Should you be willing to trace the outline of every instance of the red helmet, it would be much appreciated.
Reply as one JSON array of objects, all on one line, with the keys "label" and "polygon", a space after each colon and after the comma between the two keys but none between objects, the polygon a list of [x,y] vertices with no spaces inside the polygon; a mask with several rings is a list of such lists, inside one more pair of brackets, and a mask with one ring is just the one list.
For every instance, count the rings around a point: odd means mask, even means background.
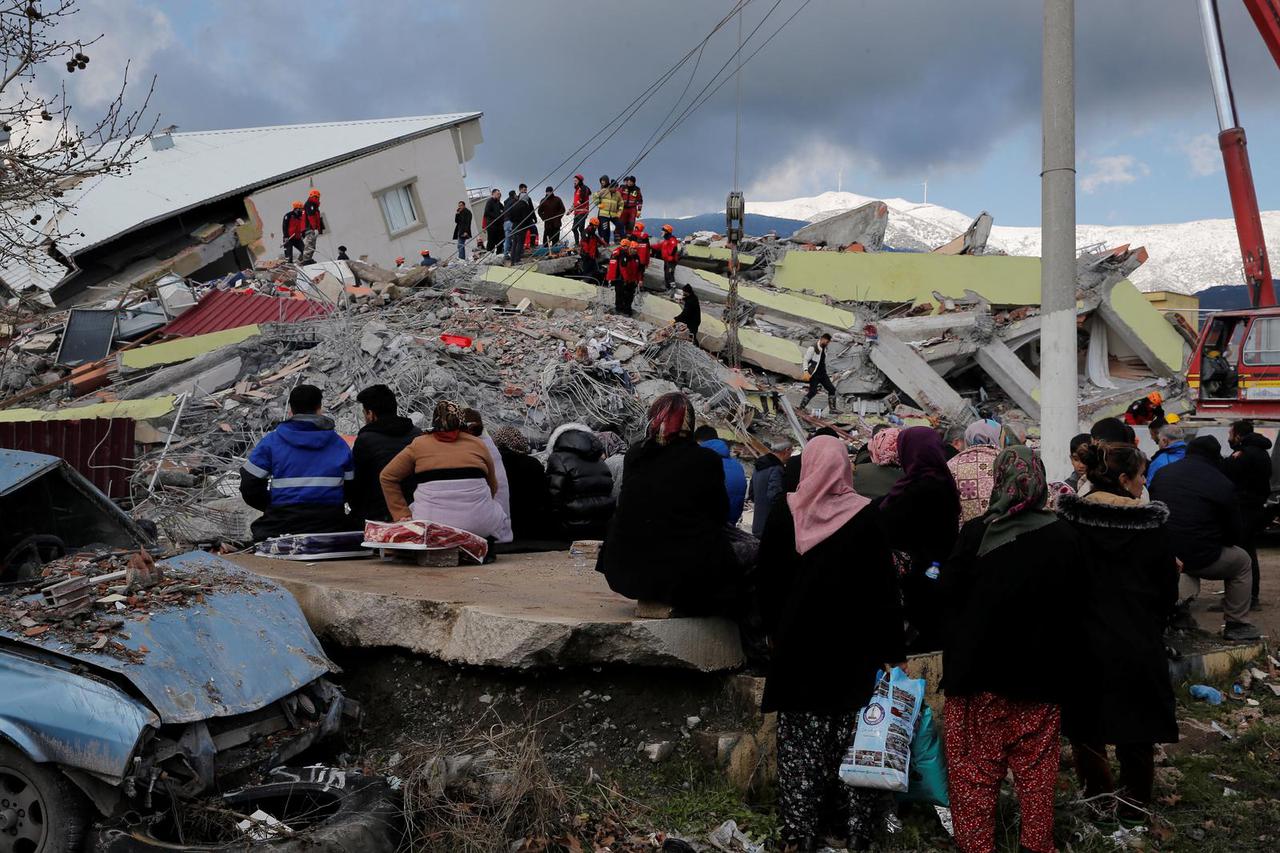
[{"label": "red helmet", "polygon": [[292,209],[300,209],[304,207],[304,203],[301,201],[296,201],[296,200],[292,202]]},{"label": "red helmet", "polygon": [[321,194],[318,189],[313,188],[309,191],[308,196],[310,198],[319,198]]}]

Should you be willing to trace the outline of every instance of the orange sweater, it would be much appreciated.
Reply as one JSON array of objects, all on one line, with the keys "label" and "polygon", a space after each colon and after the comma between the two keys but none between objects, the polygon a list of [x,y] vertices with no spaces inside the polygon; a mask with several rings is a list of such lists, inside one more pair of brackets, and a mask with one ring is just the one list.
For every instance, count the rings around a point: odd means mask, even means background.
[{"label": "orange sweater", "polygon": [[433,433],[419,436],[384,467],[379,478],[389,512],[394,521],[411,520],[411,512],[404,498],[401,482],[413,475],[444,469],[478,469],[484,471],[492,495],[497,493],[497,482],[492,460],[485,444],[478,438],[466,433],[460,433],[454,442],[440,441]]}]

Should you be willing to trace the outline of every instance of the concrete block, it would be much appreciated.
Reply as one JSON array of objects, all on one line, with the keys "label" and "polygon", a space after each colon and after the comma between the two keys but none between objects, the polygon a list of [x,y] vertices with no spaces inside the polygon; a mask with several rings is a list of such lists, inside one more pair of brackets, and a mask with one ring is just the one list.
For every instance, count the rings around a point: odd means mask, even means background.
[{"label": "concrete block", "polygon": [[[798,379],[801,373],[802,348],[790,340],[771,336],[749,328],[739,328],[739,335],[743,361],[764,369]],[[657,326],[667,325],[678,315],[680,308],[675,302],[653,294],[638,294],[634,306],[637,317]],[[723,349],[728,331],[722,320],[704,310],[702,314],[703,319],[697,341],[707,351],[717,353]]]},{"label": "concrete block", "polygon": [[505,287],[507,301],[514,306],[527,297],[533,305],[546,309],[564,308],[572,310],[586,310],[600,294],[600,290],[594,285],[570,279],[547,275],[525,268],[510,268],[498,266],[487,266],[480,275],[481,280]]},{"label": "concrete block", "polygon": [[1018,357],[1015,352],[1000,340],[992,340],[977,350],[976,362],[990,376],[1018,407],[1034,420],[1040,419],[1039,378]]},{"label": "concrete block", "polygon": [[[705,269],[724,270],[727,266],[731,258],[731,251],[728,247],[716,246],[702,246],[687,244],[682,247],[681,264],[688,266]],[[739,252],[739,263],[744,270],[754,265],[756,256],[743,252]]]},{"label": "concrete block", "polygon": [[[827,305],[815,297],[741,283],[738,288],[739,298],[759,309],[758,313],[767,319],[778,318],[811,326],[816,325],[830,330],[845,331],[860,325],[858,317],[853,312]],[[718,297],[717,302],[725,302],[730,284],[727,278],[707,271],[697,271],[696,275],[715,290]]]},{"label": "concrete block", "polygon": [[1151,305],[1132,283],[1125,279],[1103,289],[1098,310],[1110,329],[1160,377],[1173,378],[1181,373],[1189,348],[1182,337],[1157,309]]},{"label": "concrete block", "polygon": [[926,360],[889,329],[878,327],[878,338],[870,348],[870,358],[895,386],[927,411],[946,417],[960,416],[968,407],[960,396],[929,364]]},{"label": "concrete block", "polygon": [[888,208],[882,201],[872,201],[854,209],[803,227],[792,234],[790,239],[795,242],[822,245],[834,247],[858,243],[871,250],[877,250],[882,246],[888,222]]},{"label": "concrete block", "polygon": [[982,254],[985,250],[993,222],[992,217],[984,210],[973,222],[965,232],[942,246],[933,249],[934,254],[955,255],[971,255]]}]

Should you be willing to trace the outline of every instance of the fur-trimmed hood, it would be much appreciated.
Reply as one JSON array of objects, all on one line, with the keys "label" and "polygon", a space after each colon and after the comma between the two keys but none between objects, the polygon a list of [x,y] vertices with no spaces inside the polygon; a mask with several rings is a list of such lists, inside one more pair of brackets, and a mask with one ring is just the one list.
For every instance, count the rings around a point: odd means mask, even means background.
[{"label": "fur-trimmed hood", "polygon": [[1169,518],[1169,510],[1165,504],[1157,501],[1146,503],[1123,499],[1107,500],[1108,495],[1098,495],[1101,500],[1080,497],[1076,495],[1066,494],[1058,498],[1057,513],[1064,519],[1080,526],[1134,531],[1156,529],[1163,526]]}]

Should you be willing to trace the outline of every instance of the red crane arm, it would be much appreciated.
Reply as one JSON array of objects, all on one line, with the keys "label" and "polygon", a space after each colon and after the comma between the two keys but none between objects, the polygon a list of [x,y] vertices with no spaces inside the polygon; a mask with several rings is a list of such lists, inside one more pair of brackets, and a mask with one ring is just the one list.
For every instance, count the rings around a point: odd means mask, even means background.
[{"label": "red crane arm", "polygon": [[1280,3],[1275,0],[1242,0],[1254,21],[1257,28],[1263,40],[1276,62],[1280,67]]}]

